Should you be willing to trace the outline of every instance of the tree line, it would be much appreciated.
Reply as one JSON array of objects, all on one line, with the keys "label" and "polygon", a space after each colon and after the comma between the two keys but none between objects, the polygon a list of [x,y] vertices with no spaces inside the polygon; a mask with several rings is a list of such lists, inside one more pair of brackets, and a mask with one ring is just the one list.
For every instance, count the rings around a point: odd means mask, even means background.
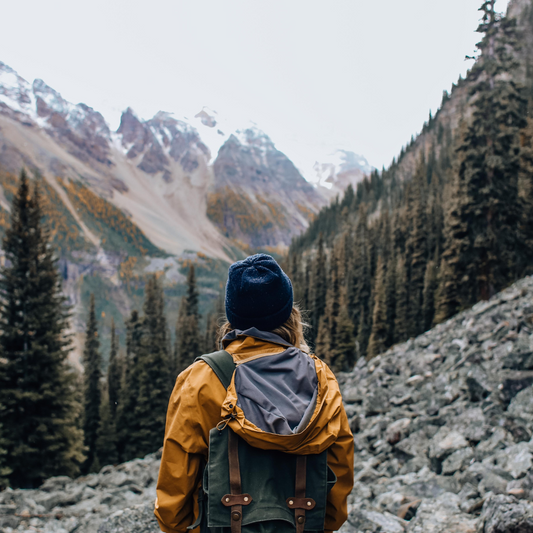
[{"label": "tree line", "polygon": [[487,299],[523,275],[531,273],[533,264],[533,121],[527,112],[533,108],[531,88],[518,82],[516,53],[519,46],[515,21],[496,14],[493,0],[486,0],[481,7],[482,20],[477,31],[483,35],[478,47],[480,55],[463,83],[468,89],[470,113],[463,115],[455,132],[433,116],[424,128],[434,131],[434,141],[422,150],[410,179],[399,180],[400,161],[412,150],[413,142],[389,168],[372,175],[320,213],[308,232],[293,241],[286,264],[295,286],[297,301],[308,311],[312,338],[317,354],[328,362],[334,370],[350,370],[358,357],[374,357],[392,345],[415,336],[480,300]]},{"label": "tree line", "polygon": [[99,470],[104,465],[125,461],[156,451],[162,444],[168,400],[177,375],[199,355],[216,349],[217,316],[213,313],[208,317],[205,331],[201,327],[194,265],[189,268],[186,294],[182,297],[173,344],[166,319],[163,286],[155,274],[146,280],[142,313],[134,309],[126,320],[126,348],[121,351],[115,325],[111,324],[111,346],[107,368],[104,373],[94,295],[90,300],[82,362],[85,371],[81,377],[67,360],[72,347],[69,319],[70,310],[62,291],[62,282],[47,225],[43,223],[39,179],[32,184],[22,170],[17,191],[13,198],[10,224],[3,243],[5,262],[0,279],[0,487],[36,487],[46,478],[56,475],[75,475]]}]

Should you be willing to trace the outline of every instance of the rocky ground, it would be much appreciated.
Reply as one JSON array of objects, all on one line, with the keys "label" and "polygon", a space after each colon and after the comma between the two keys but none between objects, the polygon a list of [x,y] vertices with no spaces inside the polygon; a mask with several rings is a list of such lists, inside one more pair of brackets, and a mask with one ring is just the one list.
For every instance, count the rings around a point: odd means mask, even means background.
[{"label": "rocky ground", "polygon": [[368,362],[360,360],[353,373],[340,376],[345,403],[354,433],[356,452],[355,486],[351,496],[349,520],[342,530],[346,532],[459,532],[464,533],[533,532],[533,293],[533,279],[527,277],[487,302],[482,302],[417,338],[392,348],[387,353]]},{"label": "rocky ground", "polygon": [[[155,487],[159,469],[160,452],[116,466],[106,466],[97,474],[92,474],[73,480],[67,477],[57,477],[49,479],[37,490],[7,490],[0,493],[0,533],[25,532],[62,533],[96,533],[104,519],[124,509],[149,502],[150,512],[139,521],[140,529],[128,528],[121,531],[145,533],[147,518],[153,517],[153,502],[155,498]],[[125,514],[135,517],[135,513],[129,511]],[[155,531],[160,531],[154,518]]]},{"label": "rocky ground", "polygon": [[[349,518],[342,533],[533,533],[533,278],[525,278],[489,301],[481,303],[417,338],[397,346],[369,362],[360,360],[353,372],[338,376],[355,439],[355,486],[349,501]],[[152,513],[159,457],[155,454],[115,467],[105,467],[100,473],[73,480],[66,478],[51,478],[38,490],[20,490],[0,492],[0,532],[156,533],[159,529]]]}]

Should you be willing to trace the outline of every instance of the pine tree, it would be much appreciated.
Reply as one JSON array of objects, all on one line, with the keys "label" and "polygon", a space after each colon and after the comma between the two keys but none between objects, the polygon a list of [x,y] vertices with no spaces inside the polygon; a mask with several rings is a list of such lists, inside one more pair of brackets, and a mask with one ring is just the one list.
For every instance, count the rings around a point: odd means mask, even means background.
[{"label": "pine tree", "polygon": [[426,167],[425,162],[422,158],[418,164],[410,189],[412,199],[411,222],[411,229],[407,246],[410,251],[410,268],[409,291],[407,324],[409,336],[414,337],[421,333],[424,328],[423,313],[423,301],[424,279],[427,261],[427,222],[425,209],[426,201],[425,195],[426,183]]},{"label": "pine tree", "polygon": [[388,329],[386,320],[387,314],[385,276],[385,267],[381,255],[378,259],[377,270],[377,274],[375,286],[375,300],[373,312],[372,329],[368,347],[368,357],[371,358],[384,352],[387,340]]},{"label": "pine tree", "polygon": [[396,315],[396,280],[395,257],[394,255],[390,255],[386,266],[385,283],[385,294],[386,316],[387,332],[385,346],[390,347],[394,342],[395,336],[395,332],[394,328]]},{"label": "pine tree", "polygon": [[200,334],[199,322],[200,318],[198,303],[199,298],[196,281],[194,265],[192,265],[189,270],[187,278],[187,290],[186,295],[182,298],[180,306],[178,321],[176,329],[176,334],[178,345],[178,350],[177,354],[180,364],[179,372],[194,362],[195,358],[202,354],[202,342]]},{"label": "pine tree", "polygon": [[[527,103],[523,89],[511,76],[517,65],[513,50],[517,44],[515,33],[515,20],[500,17],[495,11],[494,0],[486,0],[480,8],[484,16],[477,31],[484,36],[477,46],[481,53],[469,76],[472,85],[473,113],[458,150],[460,157],[457,185],[461,194],[457,209],[460,230],[465,232],[467,247],[463,250],[456,248],[456,256],[447,255],[448,268],[459,287],[461,306],[465,307],[481,299],[486,300],[517,277],[519,266],[524,263],[524,249],[520,237],[520,209],[517,178],[520,167],[520,130],[526,126]],[[461,240],[461,233],[451,235]]]},{"label": "pine tree", "polygon": [[220,348],[217,343],[218,333],[220,321],[225,317],[224,302],[222,295],[215,302],[213,311],[208,315],[207,319],[204,352],[209,353],[219,350]]},{"label": "pine tree", "polygon": [[530,101],[528,114],[527,125],[521,132],[521,147],[520,162],[519,185],[520,193],[522,204],[522,232],[526,252],[525,263],[520,270],[527,274],[533,273],[533,118],[530,116],[533,110],[533,101]]},{"label": "pine tree", "polygon": [[409,333],[407,321],[408,297],[407,287],[408,289],[407,271],[405,261],[402,257],[398,259],[396,269],[396,308],[395,313],[394,336],[395,342],[401,342],[407,339]]},{"label": "pine tree", "polygon": [[348,283],[347,294],[348,309],[354,326],[354,330],[357,331],[357,339],[359,356],[365,356],[371,331],[371,265],[367,211],[365,206],[361,206],[355,236],[355,241],[354,262]]},{"label": "pine tree", "polygon": [[359,352],[361,356],[366,356],[368,344],[372,327],[372,313],[371,309],[372,287],[370,248],[370,241],[368,233],[368,229],[367,214],[366,210],[362,210],[360,224],[358,224],[358,248],[356,254],[356,264],[360,267],[356,270],[357,282],[357,300],[359,303],[359,310],[357,318],[358,323],[357,334],[357,340],[359,348]]},{"label": "pine tree", "polygon": [[313,264],[311,275],[311,303],[310,314],[311,336],[313,341],[318,337],[319,322],[325,311],[327,286],[326,281],[326,256],[323,236],[321,232],[318,241],[316,255]]},{"label": "pine tree", "polygon": [[422,315],[424,332],[425,331],[429,330],[433,324],[435,313],[435,298],[438,282],[437,276],[436,261],[432,260],[427,263],[424,278],[423,302]]},{"label": "pine tree", "polygon": [[83,355],[84,373],[84,428],[85,444],[87,451],[86,469],[94,472],[97,468],[95,461],[97,459],[96,452],[96,444],[100,423],[101,395],[101,364],[100,345],[98,334],[95,312],[95,304],[94,295],[91,293],[90,303],[89,318],[87,323],[86,338]]},{"label": "pine tree", "polygon": [[125,370],[123,376],[123,382],[121,386],[121,398],[118,403],[116,424],[118,453],[120,463],[137,457],[137,443],[133,437],[139,433],[139,422],[135,413],[138,397],[140,373],[142,368],[142,361],[140,360],[143,331],[143,322],[137,310],[133,310],[126,324],[127,335],[126,342],[126,353]]},{"label": "pine tree", "polygon": [[111,419],[115,424],[118,404],[121,397],[121,389],[123,374],[122,362],[119,356],[119,340],[116,331],[114,320],[112,320],[111,329],[111,346],[108,369],[107,376],[107,385],[109,405],[109,410]]},{"label": "pine tree", "polygon": [[7,463],[12,471],[8,479],[12,487],[35,487],[49,476],[62,475],[76,476],[83,461],[83,434],[79,424],[80,406],[78,401],[76,375],[67,363],[70,346],[68,315],[65,298],[61,295],[61,283],[47,228],[41,224],[42,216],[38,184],[31,193],[27,176],[22,172],[18,190],[14,197],[11,212],[11,225],[6,234],[3,245],[8,266],[3,268],[0,283],[0,356],[4,361],[0,366],[0,413]]},{"label": "pine tree", "polygon": [[316,345],[315,352],[316,356],[325,361],[328,359],[330,353],[331,343],[331,337],[330,333],[329,322],[326,315],[322,315],[319,322],[318,333],[316,339]]},{"label": "pine tree", "polygon": [[341,305],[340,312],[337,321],[336,341],[330,365],[331,369],[335,372],[352,370],[356,360],[356,347],[352,321],[350,319],[346,305]]},{"label": "pine tree", "polygon": [[169,375],[169,356],[167,352],[166,331],[166,321],[164,315],[164,304],[163,291],[156,277],[152,276],[145,287],[145,296],[143,326],[143,333],[140,345],[140,352],[137,363],[139,367],[138,378],[138,394],[135,407],[135,414],[138,426],[136,434],[131,436],[135,439],[136,457],[156,451],[163,443],[167,406],[173,382]]},{"label": "pine tree", "polygon": [[96,443],[96,459],[93,465],[93,471],[98,471],[101,466],[117,464],[118,460],[116,426],[111,411],[111,404],[108,393],[107,387],[103,387],[102,395],[102,399],[100,411],[100,423]]},{"label": "pine tree", "polygon": [[328,279],[329,281],[326,296],[326,306],[325,313],[327,320],[329,330],[328,334],[330,343],[325,356],[325,360],[330,367],[333,367],[333,360],[336,356],[336,348],[338,320],[340,310],[341,290],[339,276],[339,258],[336,250],[334,250],[331,256]]},{"label": "pine tree", "polygon": [[0,491],[6,488],[9,484],[9,476],[13,470],[8,466],[7,457],[7,449],[6,451],[7,442],[3,435],[3,429],[0,423]]}]

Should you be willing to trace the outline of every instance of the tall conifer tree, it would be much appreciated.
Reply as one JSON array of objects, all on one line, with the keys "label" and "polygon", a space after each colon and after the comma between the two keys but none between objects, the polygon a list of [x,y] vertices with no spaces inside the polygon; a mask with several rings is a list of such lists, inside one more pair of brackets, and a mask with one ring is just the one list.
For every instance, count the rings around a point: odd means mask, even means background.
[{"label": "tall conifer tree", "polygon": [[187,278],[187,290],[186,294],[181,300],[177,326],[176,328],[177,350],[177,357],[180,367],[177,372],[179,372],[188,367],[198,356],[202,354],[203,345],[200,333],[199,297],[196,282],[195,270],[194,265],[191,265]]},{"label": "tall conifer tree", "polygon": [[410,268],[408,314],[407,323],[409,336],[416,336],[424,330],[423,309],[423,300],[424,282],[427,260],[427,224],[425,207],[426,203],[426,164],[422,158],[418,164],[415,174],[411,183],[410,192],[412,198],[411,223],[411,229],[408,241],[408,247],[410,251]]},{"label": "tall conifer tree", "polygon": [[118,460],[117,445],[116,426],[110,408],[111,407],[106,384],[102,388],[102,399],[100,409],[100,422],[95,447],[97,460],[94,465],[98,464],[101,466],[117,464]]},{"label": "tall conifer tree", "polygon": [[327,286],[326,279],[326,258],[323,234],[319,235],[316,254],[313,264],[311,276],[311,284],[312,288],[310,297],[311,301],[310,317],[311,327],[311,336],[314,342],[318,335],[320,318],[322,317],[325,311]]},{"label": "tall conifer tree", "polygon": [[85,445],[87,449],[87,455],[86,468],[91,471],[95,471],[99,470],[96,453],[96,444],[100,423],[101,397],[101,366],[100,343],[98,336],[97,324],[95,312],[95,304],[94,295],[91,293],[90,302],[89,317],[86,330],[86,337],[83,355],[84,373],[84,429]]},{"label": "tall conifer tree", "polygon": [[61,291],[61,282],[47,229],[41,224],[42,216],[38,184],[31,193],[27,175],[22,171],[18,190],[14,197],[11,212],[11,225],[6,234],[3,245],[7,260],[0,281],[0,357],[4,360],[0,365],[0,417],[7,460],[10,470],[10,485],[16,487],[35,487],[48,477],[58,475],[76,475],[83,460],[83,434],[79,422],[81,408],[76,390],[77,377],[66,361],[71,347],[68,332],[68,309]]},{"label": "tall conifer tree", "polygon": [[136,456],[138,457],[157,450],[162,445],[164,432],[167,406],[173,382],[170,377],[169,355],[167,351],[166,333],[167,329],[164,313],[164,303],[163,290],[156,277],[152,276],[148,281],[145,290],[145,295],[143,325],[143,331],[138,359],[138,396],[136,401],[135,410],[138,426],[138,432],[133,436],[136,442]]},{"label": "tall conifer tree", "polygon": [[407,320],[408,300],[408,282],[406,265],[403,257],[400,257],[396,266],[396,307],[395,313],[394,336],[395,342],[400,342],[405,340],[408,338],[409,332]]},{"label": "tall conifer tree", "polygon": [[132,435],[137,435],[139,431],[139,422],[135,413],[138,395],[141,368],[142,362],[140,361],[143,332],[143,322],[137,310],[133,310],[126,324],[127,335],[126,340],[126,358],[121,397],[117,409],[117,445],[119,458],[121,462],[135,458],[137,453],[137,444]]},{"label": "tall conifer tree", "polygon": [[372,329],[368,349],[368,357],[375,357],[384,351],[386,346],[388,330],[386,321],[387,317],[385,275],[385,266],[382,257],[379,255],[377,266],[377,273],[375,285],[375,299],[373,312]]},{"label": "tall conifer tree", "polygon": [[[448,254],[448,267],[459,286],[462,307],[466,307],[481,299],[487,299],[517,277],[519,265],[523,264],[524,247],[520,241],[520,209],[517,178],[520,166],[520,130],[526,126],[525,120],[527,104],[522,87],[517,84],[512,75],[517,65],[513,50],[517,44],[515,32],[515,20],[502,17],[495,12],[495,0],[486,0],[479,10],[483,13],[482,21],[477,31],[484,36],[477,46],[481,54],[469,77],[472,84],[473,114],[459,147],[460,161],[457,184],[460,194],[457,209],[460,230],[465,232],[467,245],[464,250],[454,249],[460,254],[454,258]],[[451,237],[461,239],[463,235],[454,233]]]},{"label": "tall conifer tree", "polygon": [[107,377],[107,384],[109,407],[110,414],[112,422],[116,422],[116,415],[117,409],[121,396],[121,390],[123,374],[122,361],[119,355],[119,340],[116,331],[115,323],[113,318],[111,326],[111,346]]}]

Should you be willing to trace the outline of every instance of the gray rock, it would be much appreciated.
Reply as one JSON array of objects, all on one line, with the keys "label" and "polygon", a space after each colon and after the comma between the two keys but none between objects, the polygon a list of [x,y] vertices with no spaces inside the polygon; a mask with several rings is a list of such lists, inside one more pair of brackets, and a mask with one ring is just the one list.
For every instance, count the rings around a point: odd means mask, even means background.
[{"label": "gray rock", "polygon": [[435,499],[429,499],[423,500],[417,511],[416,515],[410,523],[406,531],[410,533],[476,533],[477,519],[461,511],[460,506],[461,500],[456,494],[445,493]]},{"label": "gray rock", "polygon": [[450,475],[458,471],[463,469],[469,465],[474,456],[474,451],[469,447],[458,450],[445,459],[442,465],[442,473],[445,475]]},{"label": "gray rock", "polygon": [[[388,513],[382,513],[358,509],[351,512],[348,517],[348,523],[357,532],[361,531],[373,533],[403,533],[405,529],[400,519]],[[348,531],[350,530],[343,529],[340,531]],[[102,533],[106,532],[98,532]]]},{"label": "gray rock", "polygon": [[533,386],[521,391],[514,397],[510,404],[508,408],[508,413],[513,416],[519,418],[525,418],[528,420],[533,420]]},{"label": "gray rock", "polygon": [[533,505],[517,499],[511,496],[498,495],[488,497],[484,504],[479,521],[478,533],[533,533]]},{"label": "gray rock", "polygon": [[98,529],[98,533],[160,533],[160,529],[153,512],[154,508],[152,501],[123,511],[117,511],[102,523]]},{"label": "gray rock", "polygon": [[492,391],[492,387],[489,383],[487,373],[478,365],[474,365],[469,371],[467,375],[466,382],[468,389],[470,401],[475,402],[481,401],[490,395]]},{"label": "gray rock", "polygon": [[533,370],[533,351],[521,351],[517,353],[513,352],[506,357],[503,366],[505,368],[516,370]]},{"label": "gray rock", "polygon": [[462,434],[453,429],[443,426],[433,438],[431,441],[429,451],[429,458],[442,459],[447,456],[460,449],[468,446],[468,443]]},{"label": "gray rock", "polygon": [[41,485],[40,490],[48,492],[56,491],[62,489],[73,480],[67,476],[57,476],[48,479]]}]

